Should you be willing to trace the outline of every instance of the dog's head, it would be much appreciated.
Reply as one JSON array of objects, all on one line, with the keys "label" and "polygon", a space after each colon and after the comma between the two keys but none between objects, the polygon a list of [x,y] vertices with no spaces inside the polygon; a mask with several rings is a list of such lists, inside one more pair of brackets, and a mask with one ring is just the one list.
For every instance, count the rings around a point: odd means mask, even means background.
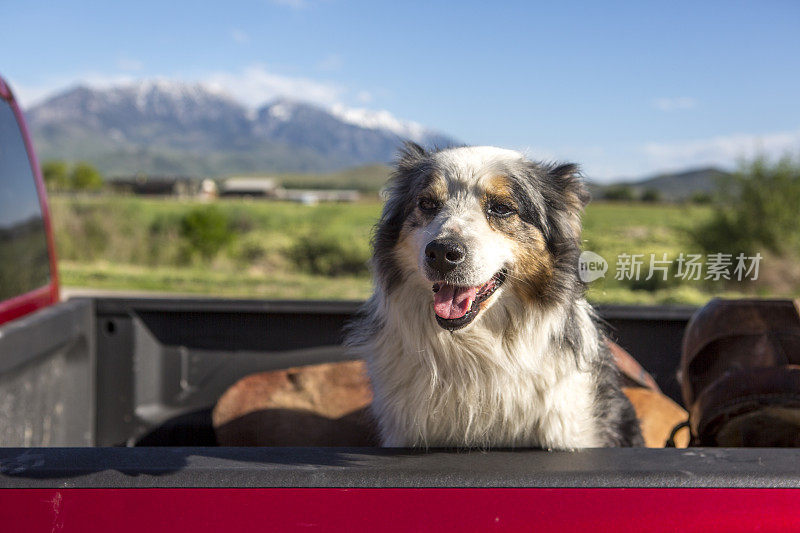
[{"label": "dog's head", "polygon": [[491,147],[467,147],[430,151],[409,142],[402,151],[388,191],[388,197],[374,242],[374,266],[383,290],[390,293],[402,283],[409,283],[428,293],[431,315],[442,328],[454,330],[467,326],[499,300],[509,297],[544,303],[570,298],[584,289],[577,276],[580,233],[580,215],[588,197],[574,164],[552,165],[531,162],[518,152]]}]

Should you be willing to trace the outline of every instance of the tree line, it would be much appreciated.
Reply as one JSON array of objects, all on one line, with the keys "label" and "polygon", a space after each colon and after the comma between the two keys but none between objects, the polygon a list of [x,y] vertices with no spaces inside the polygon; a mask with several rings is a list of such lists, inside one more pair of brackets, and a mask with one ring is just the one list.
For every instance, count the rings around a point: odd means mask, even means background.
[{"label": "tree line", "polygon": [[79,162],[72,164],[59,160],[46,161],[42,166],[42,173],[47,189],[51,191],[97,191],[102,189],[105,181],[101,173],[92,165],[86,162]]}]

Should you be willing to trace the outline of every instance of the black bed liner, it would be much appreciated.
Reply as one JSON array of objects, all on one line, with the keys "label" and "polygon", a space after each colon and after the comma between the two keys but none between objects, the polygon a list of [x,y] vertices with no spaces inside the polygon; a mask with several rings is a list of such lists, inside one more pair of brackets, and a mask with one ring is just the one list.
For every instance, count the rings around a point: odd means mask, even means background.
[{"label": "black bed liner", "polygon": [[703,488],[800,488],[800,449],[594,449],[571,452],[550,452],[538,450],[494,451],[489,452],[433,450],[426,452],[400,449],[358,448],[53,448],[49,449],[0,449],[0,488],[271,488],[275,487],[380,488],[482,487],[491,488],[527,487],[560,488],[648,488],[652,487]]}]

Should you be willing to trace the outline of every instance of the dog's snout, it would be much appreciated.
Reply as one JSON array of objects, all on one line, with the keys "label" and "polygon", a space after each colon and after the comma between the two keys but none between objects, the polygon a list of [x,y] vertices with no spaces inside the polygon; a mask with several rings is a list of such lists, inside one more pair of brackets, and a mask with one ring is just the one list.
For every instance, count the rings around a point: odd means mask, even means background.
[{"label": "dog's snout", "polygon": [[427,244],[425,251],[426,259],[428,266],[441,274],[446,274],[455,268],[464,261],[466,254],[466,250],[464,246],[458,242],[452,239],[437,239]]}]

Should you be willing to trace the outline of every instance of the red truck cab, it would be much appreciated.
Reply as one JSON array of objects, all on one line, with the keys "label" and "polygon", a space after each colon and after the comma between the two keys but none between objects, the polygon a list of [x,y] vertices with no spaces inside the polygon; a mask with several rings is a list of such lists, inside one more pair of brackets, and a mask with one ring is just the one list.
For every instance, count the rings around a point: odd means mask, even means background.
[{"label": "red truck cab", "polygon": [[54,240],[43,178],[32,145],[29,133],[20,109],[8,85],[0,77],[0,324],[22,316],[57,302],[59,298],[59,291]]}]

